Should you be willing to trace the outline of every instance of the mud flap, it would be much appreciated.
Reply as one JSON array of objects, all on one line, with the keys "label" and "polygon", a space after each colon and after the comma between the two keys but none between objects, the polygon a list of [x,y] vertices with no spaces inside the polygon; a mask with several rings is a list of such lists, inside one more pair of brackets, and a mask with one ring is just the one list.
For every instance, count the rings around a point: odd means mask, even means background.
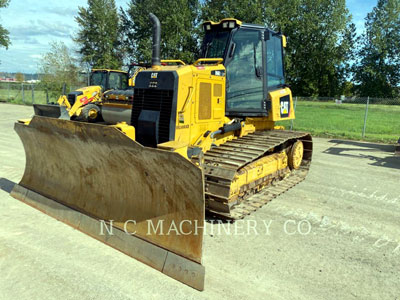
[{"label": "mud flap", "polygon": [[12,192],[13,196],[123,252],[153,267],[174,278],[200,290],[204,289],[204,268],[201,264],[204,217],[204,188],[202,170],[176,153],[141,146],[114,127],[35,116],[29,125],[15,123],[15,129],[23,143],[26,155],[26,163],[25,172],[21,181]]}]

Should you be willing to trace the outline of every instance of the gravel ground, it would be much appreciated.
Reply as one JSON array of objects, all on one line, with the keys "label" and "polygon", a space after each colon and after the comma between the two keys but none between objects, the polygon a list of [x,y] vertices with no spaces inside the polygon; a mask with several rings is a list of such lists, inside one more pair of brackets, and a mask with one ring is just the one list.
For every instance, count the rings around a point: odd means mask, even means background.
[{"label": "gravel ground", "polygon": [[[31,117],[32,107],[4,104],[0,105],[0,299],[38,299],[49,298],[72,299],[229,299],[400,299],[400,158],[393,156],[394,147],[386,145],[315,138],[313,163],[308,178],[293,189],[277,198],[237,225],[219,225],[207,223],[204,241],[203,263],[206,268],[205,291],[199,292],[170,278],[52,218],[10,197],[9,193],[14,183],[18,183],[23,173],[25,160],[23,147],[13,128],[15,119]],[[255,229],[248,227],[255,224]]]}]

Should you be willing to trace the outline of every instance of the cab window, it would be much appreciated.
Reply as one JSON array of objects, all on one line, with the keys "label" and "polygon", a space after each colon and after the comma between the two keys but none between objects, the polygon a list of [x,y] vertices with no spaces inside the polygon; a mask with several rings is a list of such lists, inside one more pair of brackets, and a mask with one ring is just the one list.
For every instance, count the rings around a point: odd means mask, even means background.
[{"label": "cab window", "polygon": [[233,111],[237,110],[241,111],[262,109],[263,91],[263,81],[262,43],[260,37],[259,31],[250,29],[241,28],[233,34],[232,40],[234,49],[232,57],[226,65],[227,79],[227,109]]},{"label": "cab window", "polygon": [[204,40],[202,57],[207,58],[223,58],[224,56],[225,49],[227,44],[230,33],[229,31],[214,31],[212,32],[206,33]]},{"label": "cab window", "polygon": [[93,72],[91,76],[90,84],[93,86],[101,86],[103,90],[104,89],[106,85],[106,78],[107,80],[106,72]]},{"label": "cab window", "polygon": [[127,75],[124,73],[110,72],[109,79],[109,89],[126,89],[128,84],[127,83]]},{"label": "cab window", "polygon": [[267,55],[267,84],[268,88],[272,88],[280,86],[286,82],[284,80],[283,61],[282,40],[280,36],[275,36],[271,35],[269,41],[268,39],[266,47]]}]

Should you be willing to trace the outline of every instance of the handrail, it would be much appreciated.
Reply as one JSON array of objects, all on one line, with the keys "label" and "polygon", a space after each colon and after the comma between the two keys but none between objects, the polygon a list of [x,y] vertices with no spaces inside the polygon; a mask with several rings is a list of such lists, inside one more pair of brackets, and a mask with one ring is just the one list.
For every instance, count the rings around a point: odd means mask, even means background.
[{"label": "handrail", "polygon": [[176,60],[174,59],[170,59],[172,60],[161,60],[161,63],[175,63],[183,65],[186,65],[185,62],[184,62],[181,60],[176,59]]},{"label": "handrail", "polygon": [[[223,58],[201,58],[199,59],[192,64],[194,65],[198,65],[203,63],[217,65],[223,62]],[[213,62],[215,63],[212,63]]]}]

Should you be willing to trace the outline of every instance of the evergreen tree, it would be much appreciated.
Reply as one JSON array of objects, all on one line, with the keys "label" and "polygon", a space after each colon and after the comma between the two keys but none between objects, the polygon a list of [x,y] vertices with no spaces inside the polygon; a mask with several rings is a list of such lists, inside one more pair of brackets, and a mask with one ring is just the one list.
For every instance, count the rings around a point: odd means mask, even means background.
[{"label": "evergreen tree", "polygon": [[[7,49],[10,44],[9,33],[0,23],[0,47],[4,47]],[[0,9],[8,6],[9,2],[9,0],[0,0]]]},{"label": "evergreen tree", "polygon": [[362,96],[383,97],[394,97],[399,95],[400,75],[400,0],[379,0],[376,7],[367,15],[365,26],[366,30],[361,39],[361,48],[358,54],[359,61],[355,68],[355,80],[359,85],[357,89],[358,93]]},{"label": "evergreen tree", "polygon": [[121,10],[124,38],[124,44],[125,50],[128,56],[132,61],[141,62],[150,62],[152,50],[152,24],[149,19],[149,12],[153,13],[159,18],[161,25],[161,59],[181,59],[188,63],[193,62],[198,52],[198,32],[197,28],[198,10],[199,7],[198,0],[165,0],[161,1],[153,0],[131,0],[127,11]]},{"label": "evergreen tree", "polygon": [[264,24],[265,18],[265,13],[266,5],[265,1],[259,0],[238,1],[236,0],[207,0],[203,2],[201,9],[201,19],[204,21],[210,20],[213,21],[218,21],[224,18],[235,18],[247,23],[258,24]]},{"label": "evergreen tree", "polygon": [[88,8],[80,7],[76,21],[80,28],[76,38],[73,40],[78,44],[82,62],[87,63],[94,68],[100,68],[121,69],[123,58],[123,53],[121,45],[121,37],[119,25],[119,15],[115,4],[115,0],[88,0]]}]

